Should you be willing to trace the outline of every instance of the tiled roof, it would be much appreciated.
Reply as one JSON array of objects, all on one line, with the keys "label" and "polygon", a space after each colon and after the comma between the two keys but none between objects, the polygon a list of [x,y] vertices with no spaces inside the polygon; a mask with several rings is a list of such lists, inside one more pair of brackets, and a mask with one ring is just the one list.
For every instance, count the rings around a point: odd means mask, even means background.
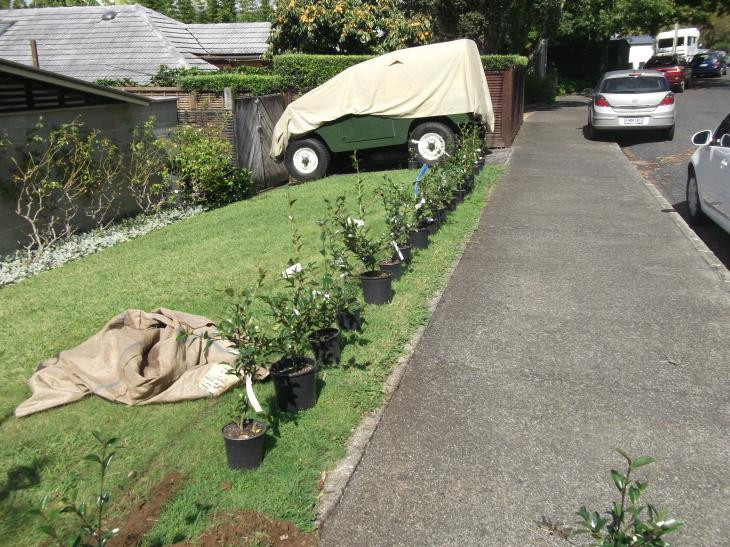
[{"label": "tiled roof", "polygon": [[[0,57],[28,65],[32,64],[29,40],[36,38],[40,68],[88,81],[104,78],[128,78],[145,84],[161,65],[172,67],[196,67],[202,70],[216,70],[215,66],[200,58],[208,55],[215,56],[215,51],[219,49],[227,54],[249,55],[262,53],[265,48],[254,51],[255,45],[261,42],[262,29],[270,29],[269,23],[237,24],[225,24],[220,27],[237,27],[237,29],[224,29],[225,42],[217,43],[213,30],[217,25],[186,25],[157,12],[139,5],[101,6],[0,10],[0,25],[13,22],[0,36]],[[255,31],[250,39],[241,36],[250,24]],[[202,41],[192,27],[204,27]],[[117,14],[107,21],[101,16],[111,11]],[[246,50],[236,50],[236,43],[246,44]],[[237,37],[237,42],[231,42],[232,37]]]},{"label": "tiled roof", "polygon": [[271,29],[271,24],[267,22],[260,22],[256,23],[232,23],[210,24],[190,24],[186,26],[200,44],[210,55],[254,55],[258,56],[264,53],[268,46],[267,42]]}]

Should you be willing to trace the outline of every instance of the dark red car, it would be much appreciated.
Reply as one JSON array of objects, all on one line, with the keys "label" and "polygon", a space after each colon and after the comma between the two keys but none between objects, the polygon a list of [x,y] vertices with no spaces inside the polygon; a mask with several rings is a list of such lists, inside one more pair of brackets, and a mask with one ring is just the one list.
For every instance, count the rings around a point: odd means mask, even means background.
[{"label": "dark red car", "polygon": [[676,55],[654,55],[646,63],[643,68],[662,72],[665,76],[671,88],[676,91],[683,92],[685,88],[691,87],[692,67],[682,56]]}]

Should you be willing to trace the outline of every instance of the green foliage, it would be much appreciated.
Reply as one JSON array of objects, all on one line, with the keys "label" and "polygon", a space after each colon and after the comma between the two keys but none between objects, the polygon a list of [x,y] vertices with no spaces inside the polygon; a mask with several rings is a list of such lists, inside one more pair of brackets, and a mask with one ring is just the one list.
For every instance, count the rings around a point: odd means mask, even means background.
[{"label": "green foliage", "polygon": [[274,56],[272,63],[272,71],[283,79],[285,88],[300,91],[315,88],[351,66],[372,58],[372,55],[322,55],[300,54],[283,54]]},{"label": "green foliage", "polygon": [[177,176],[179,190],[184,200],[193,204],[200,204],[210,207],[217,207],[243,199],[247,196],[251,188],[250,172],[233,166],[230,162],[231,154],[231,146],[229,141],[221,136],[220,130],[216,128],[203,128],[183,125],[179,127],[171,137],[171,172]]},{"label": "green foliage", "polygon": [[380,53],[406,47],[428,43],[431,37],[431,22],[429,17],[422,14],[406,15],[401,5],[395,0],[293,0],[289,2],[278,2],[272,26],[271,49],[274,54],[292,51],[307,53],[356,54]]},{"label": "green foliage", "polygon": [[127,77],[122,78],[101,78],[94,81],[95,84],[111,87],[138,87],[140,84],[133,80]]},{"label": "green foliage", "polygon": [[543,78],[535,73],[528,73],[525,83],[525,102],[528,104],[551,104],[555,102],[555,98],[557,93],[556,80],[553,73],[547,73]]},{"label": "green foliage", "polygon": [[[110,498],[109,492],[106,488],[105,481],[110,466],[115,454],[113,448],[118,440],[115,436],[109,437],[97,431],[91,431],[100,447],[99,452],[87,454],[82,460],[99,465],[99,472],[98,493],[91,509],[85,502],[77,502],[78,493],[74,487],[69,488],[61,497],[60,504],[56,503],[48,496],[44,496],[41,500],[39,509],[33,512],[41,518],[39,526],[40,531],[47,535],[55,544],[62,546],[92,546],[103,547],[120,532],[118,528],[108,529],[104,520],[104,512]],[[75,516],[76,526],[69,530],[61,529],[61,517],[64,513]]]},{"label": "green foliage", "polygon": [[196,68],[185,68],[179,67],[171,68],[164,65],[160,65],[157,72],[153,75],[149,84],[150,86],[167,87],[176,87],[178,79],[184,76],[190,76],[200,74],[200,71]]},{"label": "green foliage", "polygon": [[228,87],[232,88],[234,92],[257,96],[281,92],[287,88],[283,79],[277,75],[267,75],[232,72],[216,72],[210,74],[186,76],[180,78],[176,81],[180,88],[190,91],[209,92],[222,92],[224,88]]},{"label": "green foliage", "polygon": [[527,57],[519,55],[482,55],[481,59],[485,70],[499,71],[502,70],[509,70],[526,67],[528,62]]},{"label": "green foliage", "polygon": [[383,202],[385,213],[385,218],[388,229],[388,234],[389,240],[399,244],[406,243],[408,239],[409,232],[412,228],[410,223],[411,219],[409,205],[411,198],[412,191],[409,185],[405,185],[397,183],[388,175],[384,175],[383,185],[379,188],[378,192]]},{"label": "green foliage", "polygon": [[133,129],[129,146],[129,155],[123,164],[124,174],[133,198],[141,211],[146,212],[159,209],[169,201],[171,187],[169,177],[169,158],[164,140],[156,138],[153,133],[156,118],[150,117],[147,121]]},{"label": "green foliage", "polygon": [[637,546],[665,547],[669,545],[663,538],[683,525],[683,521],[667,517],[666,512],[658,510],[653,504],[640,505],[639,501],[649,484],[632,478],[632,471],[655,462],[655,458],[643,456],[633,459],[623,450],[615,449],[627,462],[626,474],[611,469],[612,482],[620,494],[620,501],[613,502],[612,507],[607,513],[611,519],[602,517],[597,511],[591,512],[583,505],[576,514],[581,518],[576,534],[589,534],[594,540],[598,540],[597,547]]}]

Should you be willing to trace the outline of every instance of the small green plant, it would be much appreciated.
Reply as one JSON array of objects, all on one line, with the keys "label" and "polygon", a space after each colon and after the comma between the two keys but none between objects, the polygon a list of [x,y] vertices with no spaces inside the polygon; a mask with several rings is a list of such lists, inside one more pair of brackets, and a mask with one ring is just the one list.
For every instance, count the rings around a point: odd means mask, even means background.
[{"label": "small green plant", "polygon": [[401,244],[408,241],[408,235],[411,228],[408,206],[410,199],[410,192],[408,187],[394,182],[391,177],[384,175],[384,182],[378,191],[384,205],[386,221],[389,231],[388,236],[389,240]]},{"label": "small green plant", "polygon": [[[99,452],[87,454],[83,460],[99,465],[99,489],[94,505],[94,509],[90,509],[85,502],[77,503],[77,490],[73,487],[62,496],[60,506],[55,506],[48,496],[44,496],[41,500],[39,509],[34,512],[43,520],[39,526],[41,531],[50,537],[58,546],[92,546],[103,547],[115,536],[119,533],[119,528],[108,529],[104,519],[104,512],[110,498],[110,494],[105,488],[105,481],[110,466],[115,454],[114,447],[118,441],[117,437],[107,436],[97,431],[91,431],[99,446]],[[76,519],[77,526],[72,531],[60,531],[61,514],[72,514]]]},{"label": "small green plant", "polygon": [[275,322],[276,335],[272,341],[272,347],[292,362],[298,362],[311,351],[308,338],[314,327],[318,296],[318,285],[312,281],[311,273],[314,269],[314,264],[301,265],[302,240],[297,227],[294,215],[295,200],[288,195],[288,204],[291,242],[293,255],[288,262],[288,266],[282,273],[282,278],[286,286],[286,291],[272,296],[263,297]]},{"label": "small green plant", "polygon": [[171,188],[169,177],[169,159],[164,141],[155,137],[153,131],[155,124],[155,118],[151,117],[146,121],[133,129],[129,146],[129,157],[125,163],[126,175],[132,196],[139,208],[144,212],[157,210],[167,202],[170,196]]},{"label": "small green plant", "polygon": [[610,518],[604,518],[596,511],[591,512],[583,505],[576,514],[581,518],[575,534],[589,534],[593,539],[598,540],[597,547],[612,547],[635,546],[664,547],[670,545],[663,538],[685,524],[680,520],[667,517],[666,512],[659,510],[651,504],[639,505],[640,497],[647,489],[648,483],[640,481],[632,477],[632,473],[637,469],[655,462],[655,458],[643,455],[633,460],[624,450],[615,449],[627,462],[627,469],[625,474],[613,469],[611,475],[614,484],[620,495],[620,501],[614,501],[611,510],[607,512]]}]

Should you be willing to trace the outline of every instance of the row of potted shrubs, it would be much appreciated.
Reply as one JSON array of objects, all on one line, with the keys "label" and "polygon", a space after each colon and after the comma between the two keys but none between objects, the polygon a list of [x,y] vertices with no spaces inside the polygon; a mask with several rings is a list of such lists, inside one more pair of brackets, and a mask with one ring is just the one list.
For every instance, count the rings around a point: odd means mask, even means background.
[{"label": "row of potted shrubs", "polygon": [[[340,329],[361,332],[363,325],[360,292],[366,305],[384,305],[392,300],[391,283],[407,273],[407,266],[415,252],[428,246],[429,239],[474,186],[474,178],[484,165],[479,129],[470,127],[464,129],[452,155],[438,165],[430,168],[423,167],[413,185],[400,185],[386,176],[378,191],[385,208],[387,233],[375,235],[367,223],[363,197],[363,182],[357,167],[357,157],[353,156],[357,177],[357,209],[349,212],[345,196],[339,196],[333,201],[325,200],[327,216],[318,222],[320,228],[319,261],[305,264],[301,262],[303,247],[293,212],[295,200],[289,198],[292,256],[281,276],[286,289],[273,295],[260,295],[259,291],[267,274],[261,270],[256,285],[237,294],[232,290],[227,291],[234,300],[230,315],[220,323],[215,337],[204,336],[207,347],[216,340],[226,342],[237,356],[229,371],[239,379],[236,390],[236,420],[223,428],[228,464],[233,469],[250,469],[258,466],[263,457],[266,425],[247,416],[250,411],[261,412],[253,387],[253,381],[269,374],[273,381],[279,411],[295,412],[310,408],[316,404],[316,374],[318,369],[340,360]],[[274,321],[274,327],[267,333],[258,319],[264,309]],[[181,338],[191,336],[183,331]]]}]

